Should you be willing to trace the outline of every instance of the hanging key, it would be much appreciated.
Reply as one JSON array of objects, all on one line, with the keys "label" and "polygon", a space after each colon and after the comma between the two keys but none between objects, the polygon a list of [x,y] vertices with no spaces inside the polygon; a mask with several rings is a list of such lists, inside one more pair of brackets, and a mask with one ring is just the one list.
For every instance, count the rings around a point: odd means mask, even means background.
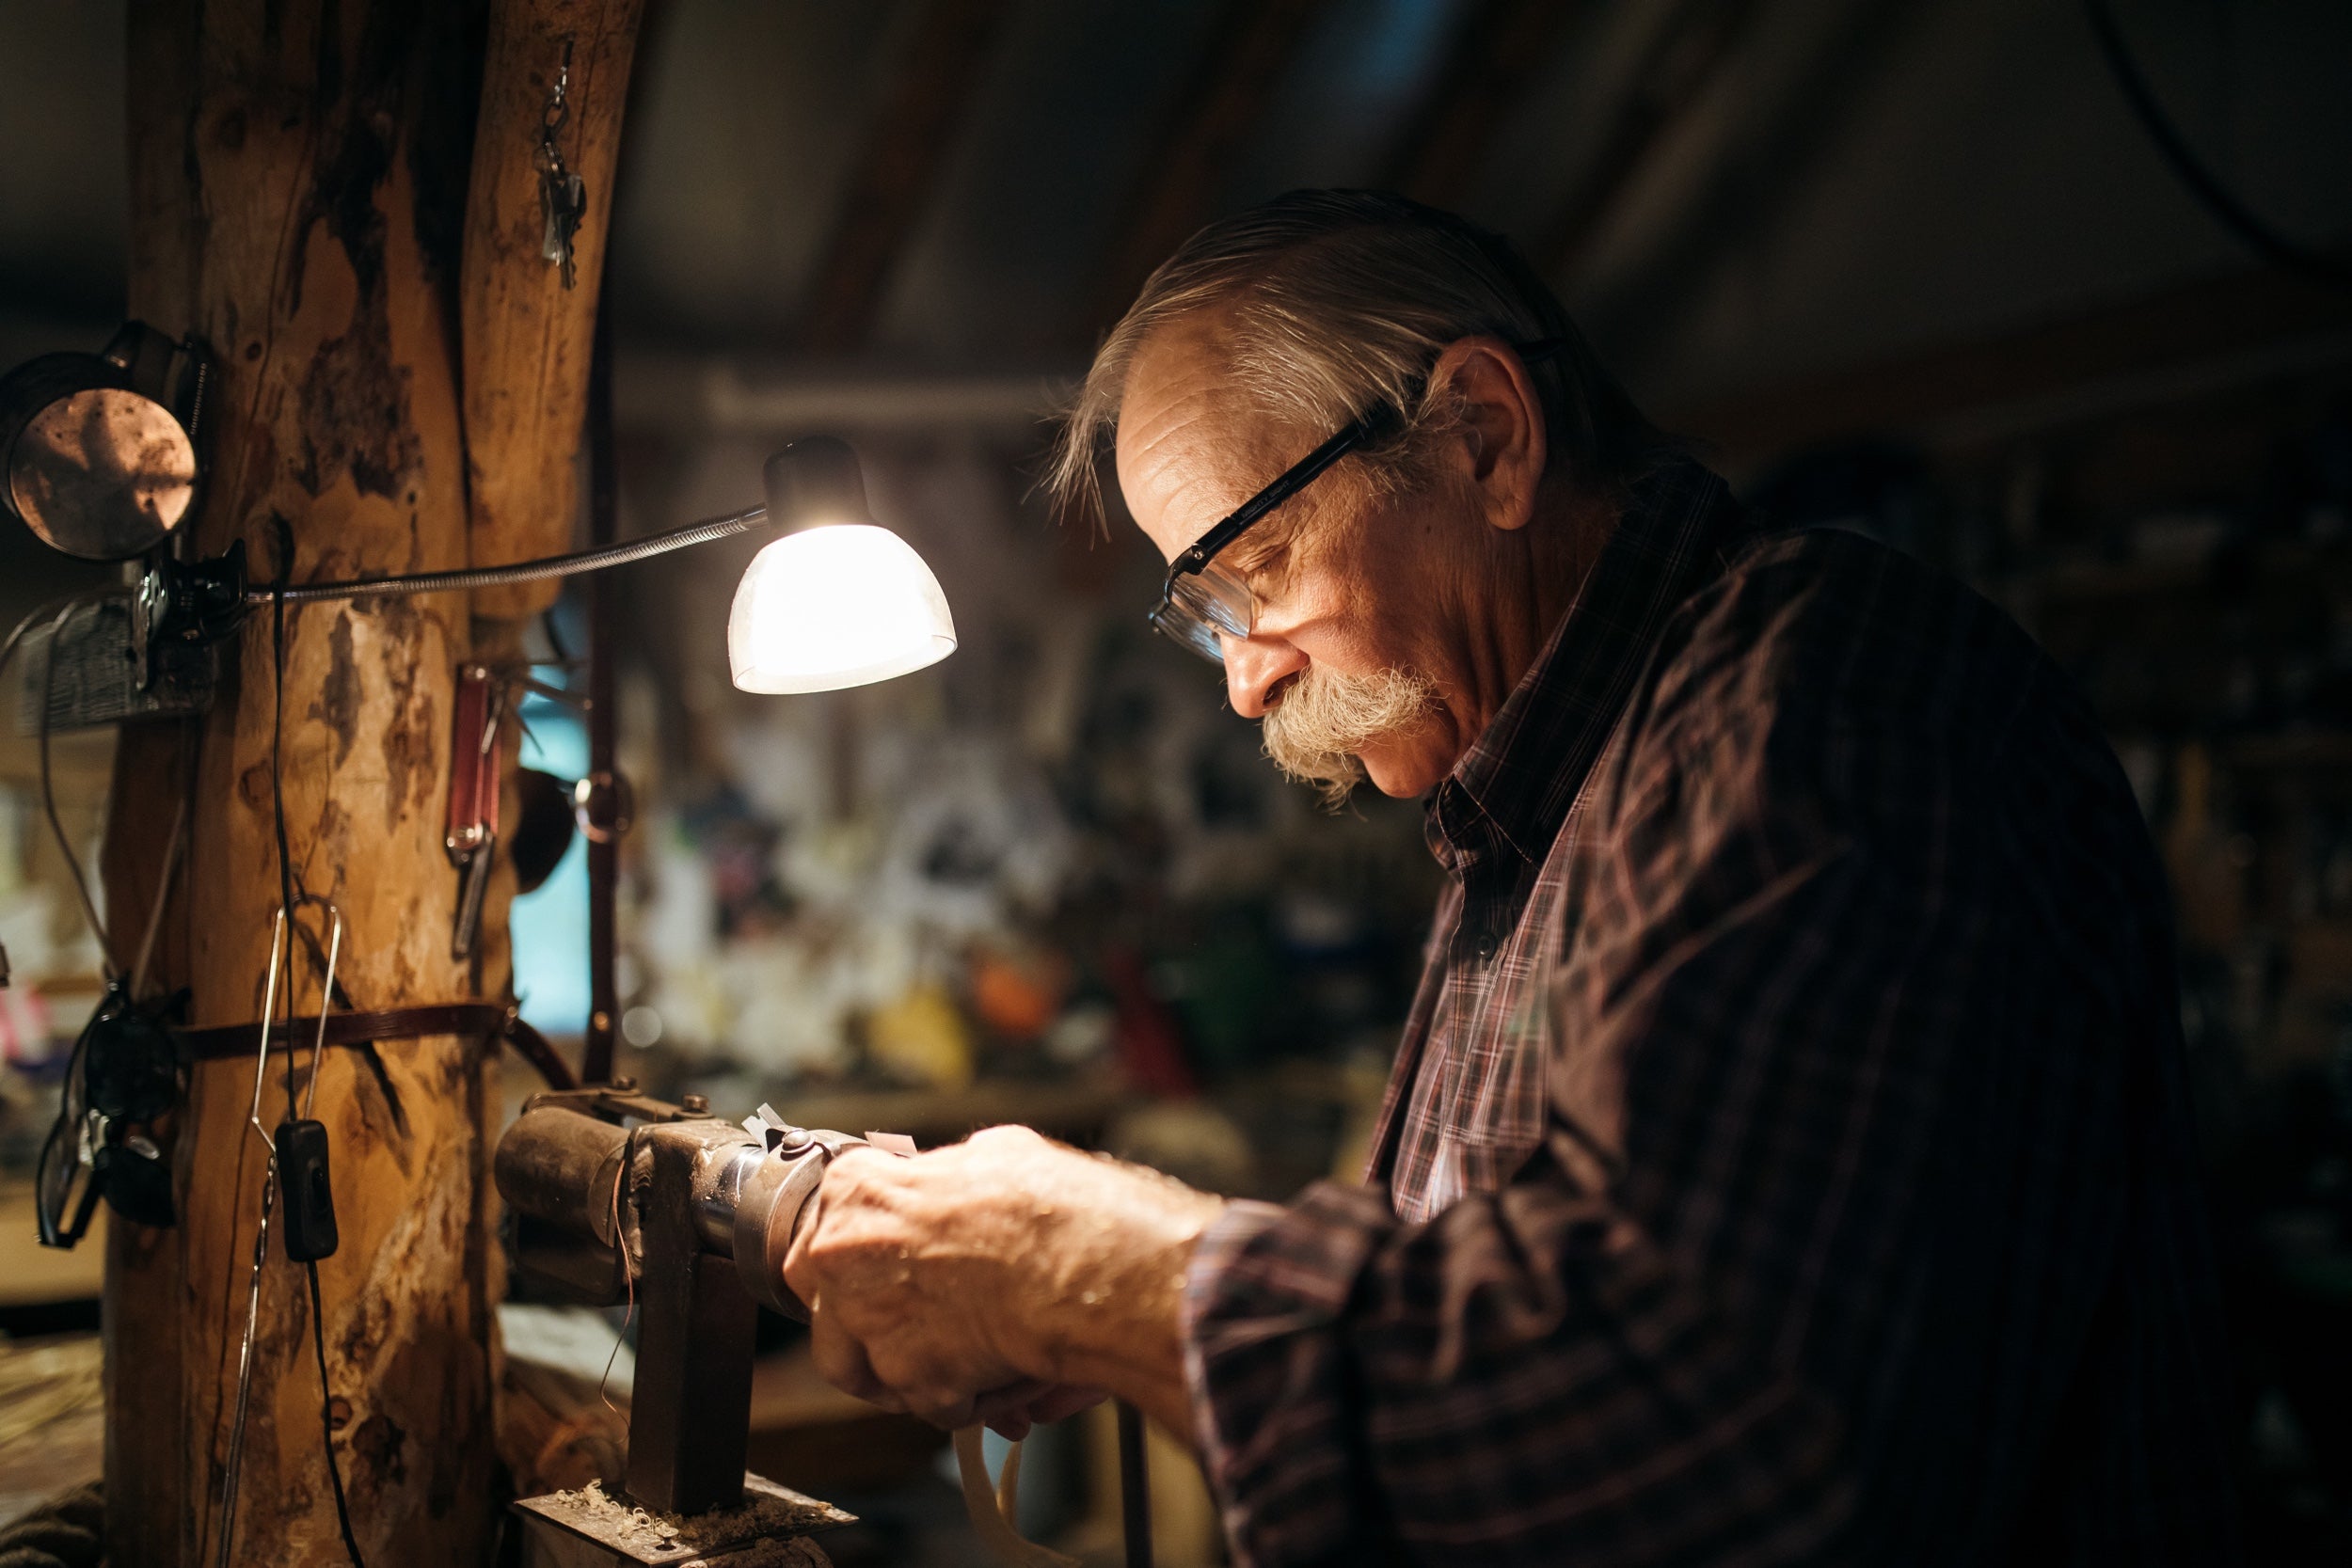
[{"label": "hanging key", "polygon": [[586,198],[582,178],[562,167],[560,161],[552,167],[542,167],[540,185],[544,222],[542,258],[559,265],[563,286],[568,291],[577,284],[573,239],[585,212]]},{"label": "hanging key", "polygon": [[485,666],[470,663],[460,669],[454,706],[452,781],[444,848],[460,878],[451,952],[454,960],[471,958],[497,846],[501,772],[501,736],[506,695],[504,684]]},{"label": "hanging key", "polygon": [[566,39],[561,64],[545,109],[534,161],[540,176],[540,194],[543,214],[542,259],[559,266],[563,287],[570,291],[576,284],[574,238],[587,208],[584,181],[566,167],[558,140],[569,119],[568,85],[572,45]]}]

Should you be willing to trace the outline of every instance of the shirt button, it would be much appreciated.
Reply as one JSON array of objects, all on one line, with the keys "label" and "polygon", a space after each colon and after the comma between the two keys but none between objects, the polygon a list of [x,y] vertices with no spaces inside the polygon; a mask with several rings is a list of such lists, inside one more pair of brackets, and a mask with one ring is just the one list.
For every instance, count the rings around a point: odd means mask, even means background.
[{"label": "shirt button", "polygon": [[1498,949],[1498,939],[1491,930],[1480,932],[1473,944],[1473,952],[1477,959],[1482,962],[1491,961]]}]

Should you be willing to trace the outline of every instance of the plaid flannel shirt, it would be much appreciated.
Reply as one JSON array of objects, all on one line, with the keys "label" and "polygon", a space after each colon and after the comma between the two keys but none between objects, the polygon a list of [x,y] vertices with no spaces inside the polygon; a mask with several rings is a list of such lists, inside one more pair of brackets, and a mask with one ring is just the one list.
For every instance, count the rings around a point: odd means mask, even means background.
[{"label": "plaid flannel shirt", "polygon": [[1186,1281],[1185,1346],[1202,1455],[1238,1557],[1254,1564],[1382,1560],[1509,1564],[2204,1564],[2235,1561],[2226,1370],[2190,1147],[2167,894],[2131,793],[2090,718],[2031,642],[2000,612],[1948,578],[1854,535],[1757,529],[1709,473],[1677,463],[1644,481],[1554,638],[1473,750],[1428,800],[1431,845],[1450,875],[1364,1188],[1317,1183],[1288,1207],[1236,1203],[1203,1239]]}]

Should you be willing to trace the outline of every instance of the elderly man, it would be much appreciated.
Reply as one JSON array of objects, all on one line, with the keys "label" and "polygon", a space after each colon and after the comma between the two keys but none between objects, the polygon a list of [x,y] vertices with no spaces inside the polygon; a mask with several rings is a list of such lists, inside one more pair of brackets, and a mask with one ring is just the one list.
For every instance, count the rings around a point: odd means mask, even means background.
[{"label": "elderly man", "polygon": [[2024,634],[1963,587],[1855,535],[1775,531],[1650,427],[1591,357],[1556,302],[1500,239],[1399,198],[1300,192],[1203,231],[1157,272],[1102,350],[1064,438],[1057,483],[1082,503],[1107,432],[1129,511],[1171,564],[1156,624],[1224,666],[1230,697],[1285,771],[1340,795],[1359,780],[1425,800],[1429,843],[1449,875],[1364,1187],[1319,1183],[1287,1207],[1226,1201],[1007,1129],[908,1161],[855,1153],[833,1167],[785,1273],[812,1311],[818,1364],[844,1387],[950,1424],[980,1417],[1015,1432],[1112,1390],[1195,1439],[1243,1560],[1578,1563],[2209,1564],[2233,1559],[2224,1370],[2192,1164],[2165,891],[2132,795],[2089,714]]}]

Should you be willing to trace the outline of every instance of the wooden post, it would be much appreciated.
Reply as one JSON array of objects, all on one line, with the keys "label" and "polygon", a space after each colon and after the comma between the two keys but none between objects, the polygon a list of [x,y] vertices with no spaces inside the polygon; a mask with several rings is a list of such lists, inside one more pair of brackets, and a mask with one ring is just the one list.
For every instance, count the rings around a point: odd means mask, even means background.
[{"label": "wooden post", "polygon": [[[572,544],[579,507],[582,428],[598,354],[597,310],[624,111],[644,0],[501,0],[492,7],[467,212],[462,312],[463,378],[470,485],[472,557],[482,564],[562,552]],[[545,261],[536,150],[559,74],[565,80],[564,123],[554,139],[567,169],[584,180],[588,203],[574,242],[574,287]],[[611,981],[614,845],[591,843],[592,1007],[583,1056],[595,1078],[609,1076],[616,1011]],[[489,590],[474,595],[475,635],[488,659],[518,655],[524,620],[553,604],[561,585],[548,582]],[[514,880],[502,862],[485,914],[484,975],[511,974],[511,952],[502,937]],[[612,585],[593,582],[592,644],[602,654]],[[590,734],[611,733],[610,689],[591,692]],[[611,523],[611,477],[606,474],[597,516]],[[592,769],[612,767],[609,744],[592,757]],[[593,676],[610,685],[609,655]]]},{"label": "wooden post", "polygon": [[[619,848],[617,827],[604,828],[593,800],[586,854],[590,984],[590,1010],[583,1034],[580,1073],[584,1083],[602,1084],[613,1078],[619,1012],[617,960]],[[598,787],[618,779],[615,647],[618,614],[614,582],[606,575],[588,584],[588,779]],[[603,309],[598,316],[589,397],[590,536],[595,546],[612,545],[617,537],[617,484],[612,398],[611,312]]]},{"label": "wooden post", "polygon": [[[580,451],[623,112],[644,0],[503,0],[491,8],[482,100],[466,214],[463,302],[463,369],[474,562],[486,564],[559,552],[570,546],[579,512]],[[553,83],[568,54],[567,121],[556,139],[567,168],[584,180],[588,205],[574,239],[576,286],[568,290],[542,256],[543,227],[534,155]],[[532,616],[554,602],[560,585],[548,582],[486,591],[475,596],[475,615],[501,620]]]},{"label": "wooden post", "polygon": [[[503,163],[469,130],[501,102],[484,88],[484,8],[467,0],[132,0],[131,16],[132,311],[168,332],[194,331],[211,344],[209,491],[198,544],[209,555],[242,538],[264,579],[285,565],[294,581],[509,560],[568,533],[568,512],[530,531],[469,526],[466,418],[495,384],[580,399],[586,365],[552,353],[566,332],[584,344],[598,274],[592,264],[516,350],[504,307],[477,311],[458,297],[478,288],[467,183],[491,158],[501,209],[516,198]],[[320,1264],[326,1389],[313,1356],[308,1283],[274,1238],[264,1274],[231,1561],[300,1564],[343,1561],[326,1462],[327,1416],[358,1542],[372,1564],[482,1562],[493,1539],[493,1308],[502,1287],[488,1158],[497,1129],[496,1079],[477,1042],[436,1037],[327,1053],[315,1110],[330,1134],[341,1249]],[[223,696],[201,728],[186,866],[164,926],[156,977],[193,988],[196,1024],[245,1023],[258,1018],[278,885],[277,781],[295,886],[337,902],[349,927],[338,978],[362,1010],[466,1000],[481,980],[449,957],[456,882],[441,845],[454,671],[461,659],[511,640],[472,616],[530,608],[445,596],[310,606],[287,612],[282,705],[267,611],[224,647]],[[263,1150],[246,1123],[252,1063],[199,1063],[171,1144],[181,1223],[167,1230],[112,1227],[106,1289],[108,1550],[114,1563],[196,1565],[214,1561]],[[132,732],[119,755],[105,867],[118,936],[141,926],[178,787],[173,734]],[[624,45],[603,86],[613,139],[637,7],[500,2],[487,24],[493,41],[548,13],[626,17]],[[476,451],[569,457],[576,433],[519,419]],[[607,144],[581,254],[600,261],[612,170]],[[510,351],[477,382],[458,324]],[[262,1119],[273,1127],[285,1109],[274,1059]],[[580,99],[564,151],[583,163]],[[307,968],[298,1007],[316,1006]]]}]

